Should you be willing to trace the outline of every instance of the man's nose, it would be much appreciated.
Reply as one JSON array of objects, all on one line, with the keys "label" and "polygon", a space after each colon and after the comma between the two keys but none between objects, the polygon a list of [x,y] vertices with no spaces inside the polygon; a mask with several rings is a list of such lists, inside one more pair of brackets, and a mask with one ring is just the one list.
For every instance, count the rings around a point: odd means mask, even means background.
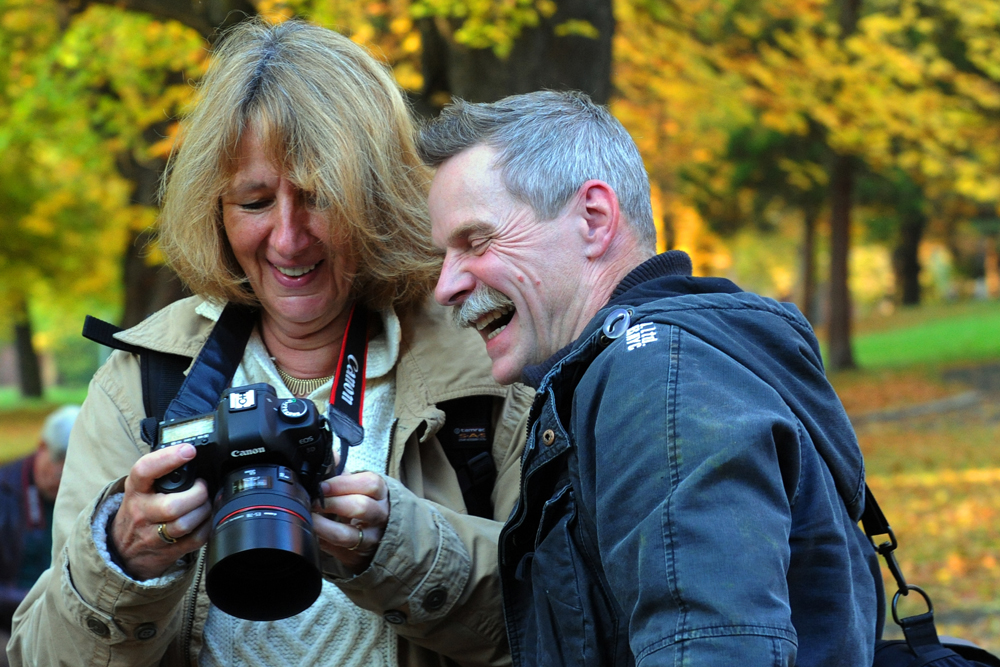
[{"label": "man's nose", "polygon": [[449,252],[445,257],[442,268],[435,290],[435,298],[440,305],[453,306],[461,304],[475,288],[475,277],[469,272],[461,267]]}]

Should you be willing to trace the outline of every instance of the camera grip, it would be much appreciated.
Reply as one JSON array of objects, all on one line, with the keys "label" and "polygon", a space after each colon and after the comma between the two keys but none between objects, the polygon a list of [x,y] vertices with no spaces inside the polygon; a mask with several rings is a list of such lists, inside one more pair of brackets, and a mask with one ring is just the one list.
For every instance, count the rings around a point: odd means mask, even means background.
[{"label": "camera grip", "polygon": [[196,478],[193,461],[190,461],[154,481],[154,490],[159,493],[176,493],[188,490],[193,486]]}]

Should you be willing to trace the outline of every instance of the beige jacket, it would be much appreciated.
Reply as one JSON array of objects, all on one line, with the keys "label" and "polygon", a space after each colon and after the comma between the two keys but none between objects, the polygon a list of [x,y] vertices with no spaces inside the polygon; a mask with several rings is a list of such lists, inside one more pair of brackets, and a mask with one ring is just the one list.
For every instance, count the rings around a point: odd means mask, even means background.
[{"label": "beige jacket", "polygon": [[[354,578],[339,578],[335,561],[324,565],[328,575],[357,605],[383,615],[398,633],[400,665],[504,665],[510,662],[503,620],[496,561],[498,533],[517,497],[526,415],[533,392],[521,386],[505,388],[494,383],[483,345],[474,332],[454,328],[444,309],[430,303],[419,312],[402,318],[402,342],[396,372],[395,420],[389,458],[390,516],[386,532],[370,568]],[[95,375],[73,434],[55,510],[52,567],[41,577],[16,612],[9,650],[12,665],[111,665],[125,667],[197,664],[209,602],[204,590],[203,555],[178,579],[160,586],[141,586],[106,567],[92,535],[93,514],[103,499],[123,489],[123,479],[138,458],[149,451],[138,433],[144,413],[138,358],[118,350]],[[455,474],[435,436],[445,416],[434,404],[475,393],[498,397],[493,455],[499,473],[494,490],[495,521],[468,516]],[[118,337],[137,346],[194,357],[206,340],[213,322],[193,312],[201,299],[195,296],[168,307]]]}]

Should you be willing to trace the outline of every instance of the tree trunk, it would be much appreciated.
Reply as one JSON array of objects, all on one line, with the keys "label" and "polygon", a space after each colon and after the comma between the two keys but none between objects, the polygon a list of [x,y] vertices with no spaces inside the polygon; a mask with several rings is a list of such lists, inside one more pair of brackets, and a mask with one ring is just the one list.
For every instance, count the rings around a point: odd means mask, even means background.
[{"label": "tree trunk", "polygon": [[83,10],[87,4],[105,4],[131,11],[147,13],[161,20],[175,20],[196,30],[209,42],[214,42],[224,30],[250,16],[257,15],[257,10],[249,0],[63,0],[64,4]]},{"label": "tree trunk", "polygon": [[155,237],[154,230],[144,230],[143,232],[133,233],[125,252],[123,264],[123,280],[125,287],[125,304],[120,324],[124,328],[134,326],[156,311],[189,294],[175,273],[166,266],[148,264],[145,258],[148,245]]},{"label": "tree trunk", "polygon": [[920,304],[921,299],[919,247],[926,224],[926,217],[922,214],[918,213],[907,217],[902,221],[900,240],[893,253],[893,265],[896,281],[896,291],[900,304],[906,306],[916,306]]},{"label": "tree trunk", "polygon": [[[523,30],[508,58],[500,59],[487,49],[471,49],[455,43],[447,36],[450,31],[439,21],[425,20],[421,25],[424,50],[422,65],[425,82],[422,103],[417,106],[424,113],[435,111],[442,93],[473,102],[489,102],[510,95],[545,89],[585,91],[596,103],[606,104],[611,94],[611,45],[614,28],[614,19],[610,0],[558,0],[556,14],[546,19],[541,19],[539,27]],[[587,21],[600,32],[596,39],[575,35],[557,36],[553,30],[556,26],[570,19]]]},{"label": "tree trunk", "polygon": [[[138,233],[133,232],[123,258],[123,275],[125,302],[120,326],[127,328],[137,324],[151,314],[187,294],[180,280],[169,267],[162,265],[151,265],[146,260],[148,246],[156,240],[156,230],[148,229]],[[157,207],[159,182],[166,164],[160,159],[139,162],[131,152],[120,156],[117,169],[135,186],[130,199],[132,203],[150,207]],[[155,137],[166,133],[166,122],[149,127],[144,133],[146,140],[151,142]]]},{"label": "tree trunk", "polygon": [[26,398],[40,398],[44,395],[38,356],[33,346],[31,321],[26,298],[22,295],[15,303],[15,319],[14,323],[15,335],[15,343],[18,362],[20,394]]},{"label": "tree trunk", "polygon": [[817,319],[815,293],[816,289],[815,244],[816,229],[819,210],[818,206],[807,205],[803,209],[803,240],[801,254],[801,288],[800,303],[801,311],[815,327]]},{"label": "tree trunk", "polygon": [[830,183],[831,205],[831,238],[829,315],[827,319],[829,363],[830,368],[836,370],[855,368],[851,342],[851,298],[848,279],[849,274],[850,221],[853,190],[853,165],[850,156],[834,155]]},{"label": "tree trunk", "polygon": [[[849,156],[834,154],[832,163],[830,183],[831,205],[831,242],[829,315],[827,319],[829,366],[835,370],[855,368],[851,339],[852,309],[849,280],[850,229],[853,194],[853,161]],[[856,30],[861,0],[839,0],[839,24],[841,29],[840,38],[842,42]]]},{"label": "tree trunk", "polygon": [[1000,251],[998,251],[998,237],[993,235],[986,235],[984,238],[984,268],[986,292],[989,297],[995,299],[1000,298]]}]

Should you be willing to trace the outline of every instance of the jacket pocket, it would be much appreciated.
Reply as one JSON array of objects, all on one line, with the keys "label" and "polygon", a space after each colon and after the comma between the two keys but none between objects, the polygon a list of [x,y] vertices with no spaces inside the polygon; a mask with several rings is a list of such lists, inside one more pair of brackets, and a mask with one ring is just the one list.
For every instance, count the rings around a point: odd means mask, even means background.
[{"label": "jacket pocket", "polygon": [[576,521],[576,505],[571,485],[567,482],[543,507],[536,537],[534,554],[530,566],[534,608],[536,613],[537,643],[535,655],[541,658],[540,664],[581,665],[586,663],[584,656],[589,652],[586,643],[586,613],[580,594],[579,570],[581,566],[573,534]]}]

